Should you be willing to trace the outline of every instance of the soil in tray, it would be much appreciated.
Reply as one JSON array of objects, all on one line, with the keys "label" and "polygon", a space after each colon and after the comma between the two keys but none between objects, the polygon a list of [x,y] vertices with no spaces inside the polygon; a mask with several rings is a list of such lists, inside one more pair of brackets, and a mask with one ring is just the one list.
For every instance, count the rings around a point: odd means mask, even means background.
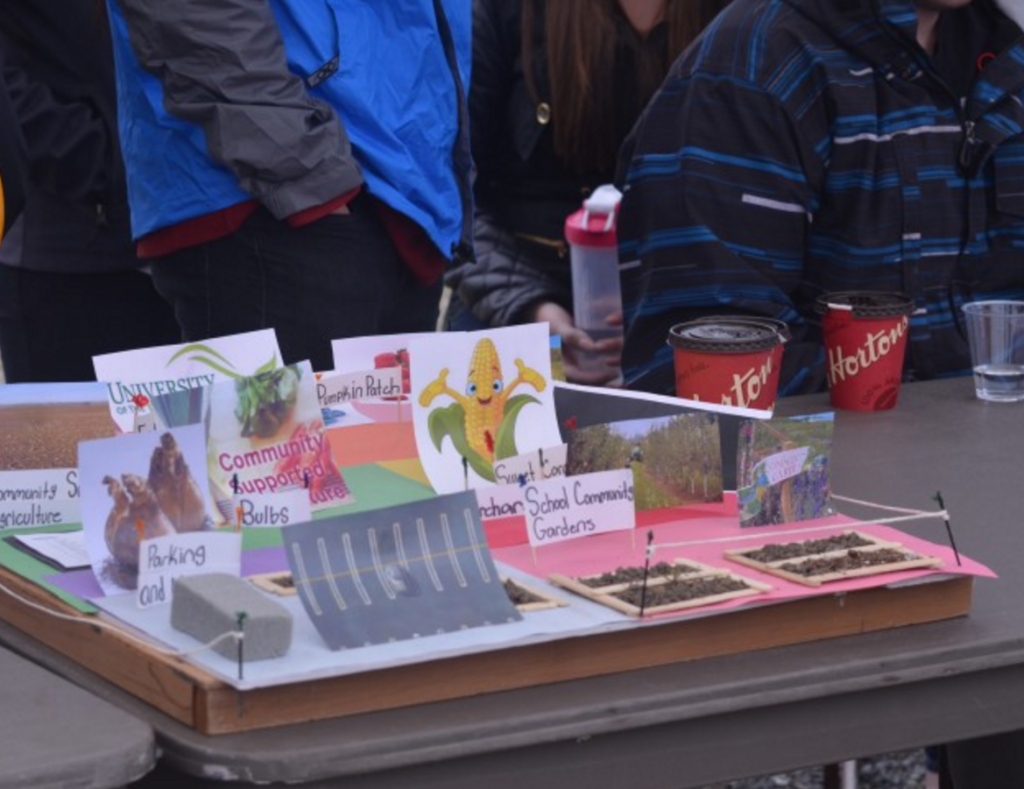
[{"label": "soil in tray", "polygon": [[918,559],[918,555],[894,549],[888,548],[872,551],[849,550],[845,555],[830,557],[811,558],[798,562],[792,562],[781,565],[779,569],[807,577],[812,577],[834,573],[840,573],[867,567],[895,564]]},{"label": "soil in tray", "polygon": [[642,598],[646,609],[748,589],[748,585],[741,580],[727,576],[711,576],[706,578],[682,579],[647,586],[646,596],[644,595],[641,583],[611,595],[629,604],[640,607]]},{"label": "soil in tray", "polygon": [[524,605],[534,603],[546,602],[543,598],[523,588],[509,579],[503,581],[507,596],[514,605]]},{"label": "soil in tray", "polygon": [[[623,583],[642,582],[645,574],[645,569],[641,567],[620,567],[614,571],[595,576],[582,577],[577,579],[581,584],[596,589]],[[694,573],[699,570],[693,567],[665,562],[659,562],[650,566],[647,571],[648,579],[659,577],[675,578],[681,575]]]},{"label": "soil in tray", "polygon": [[858,534],[852,533],[845,533],[831,537],[790,543],[770,544],[758,549],[742,552],[743,556],[752,560],[767,563],[804,556],[811,556],[841,550],[868,546],[874,543]]}]

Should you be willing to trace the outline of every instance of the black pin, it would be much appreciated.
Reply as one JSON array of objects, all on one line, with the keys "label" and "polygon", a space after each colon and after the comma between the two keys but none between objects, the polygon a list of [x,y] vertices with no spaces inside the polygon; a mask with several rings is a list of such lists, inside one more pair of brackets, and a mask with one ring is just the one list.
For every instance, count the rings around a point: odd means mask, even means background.
[{"label": "black pin", "polygon": [[[958,567],[963,565],[956,545],[954,536],[951,528],[951,524],[947,512],[944,517],[945,526],[950,544],[955,556]],[[934,499],[942,510],[946,510],[941,492],[936,492]]]},{"label": "black pin", "polygon": [[240,635],[238,642],[238,678],[240,682],[244,679],[244,627],[247,616],[247,612],[241,611],[236,613],[237,619],[237,630]]},{"label": "black pin", "polygon": [[237,473],[235,473],[232,478],[232,486],[234,495],[239,495],[239,481]]},{"label": "black pin", "polygon": [[643,617],[645,608],[648,583],[649,569],[650,561],[653,550],[652,546],[654,535],[653,530],[649,530],[647,537],[647,546],[645,554],[645,561],[640,604],[639,609],[639,617]]},{"label": "black pin", "polygon": [[464,474],[464,489],[469,491],[468,474],[469,463],[467,458],[462,457],[462,463]]},{"label": "black pin", "polygon": [[304,488],[308,490],[310,486],[310,473],[308,469],[303,471]]}]

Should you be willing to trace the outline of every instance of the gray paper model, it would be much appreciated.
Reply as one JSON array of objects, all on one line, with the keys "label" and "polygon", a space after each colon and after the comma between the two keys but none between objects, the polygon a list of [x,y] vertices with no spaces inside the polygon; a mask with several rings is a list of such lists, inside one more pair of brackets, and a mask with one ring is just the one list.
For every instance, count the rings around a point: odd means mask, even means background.
[{"label": "gray paper model", "polygon": [[519,620],[520,616],[509,600],[495,567],[482,530],[475,493],[467,492],[385,509],[340,516],[289,527],[283,531],[286,552],[304,607],[328,646],[335,650],[421,637]]}]

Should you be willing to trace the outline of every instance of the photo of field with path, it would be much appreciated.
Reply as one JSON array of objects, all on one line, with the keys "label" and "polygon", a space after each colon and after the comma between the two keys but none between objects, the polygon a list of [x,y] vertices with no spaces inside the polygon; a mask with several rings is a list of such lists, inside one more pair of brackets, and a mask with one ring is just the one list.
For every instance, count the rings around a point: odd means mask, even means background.
[{"label": "photo of field with path", "polygon": [[114,436],[115,428],[105,399],[101,401],[43,402],[0,402],[0,471],[32,469],[74,468],[78,465],[77,448],[80,441]]},{"label": "photo of field with path", "polygon": [[722,500],[722,468],[717,417],[713,414],[688,414],[678,416],[626,421],[593,426],[572,431],[568,443],[567,474],[572,475],[624,468],[633,469],[637,511]]}]

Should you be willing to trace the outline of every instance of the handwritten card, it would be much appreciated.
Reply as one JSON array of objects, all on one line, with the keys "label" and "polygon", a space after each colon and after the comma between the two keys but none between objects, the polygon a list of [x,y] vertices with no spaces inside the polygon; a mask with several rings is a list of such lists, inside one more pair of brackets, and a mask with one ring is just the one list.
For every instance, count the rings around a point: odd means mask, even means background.
[{"label": "handwritten card", "polygon": [[591,535],[621,530],[632,530],[635,526],[635,496],[632,470],[624,469],[552,479],[527,485],[523,488],[529,542],[535,547]]},{"label": "handwritten card", "polygon": [[256,493],[236,495],[233,500],[238,524],[243,527],[268,528],[279,528],[312,520],[312,513],[309,494],[307,490],[301,488],[273,493]]},{"label": "handwritten card", "polygon": [[514,485],[497,485],[484,488],[477,488],[476,493],[481,520],[491,520],[508,517],[519,516],[525,514],[525,505],[523,497],[524,486]]},{"label": "handwritten card", "polygon": [[175,534],[144,540],[140,543],[138,584],[134,595],[139,608],[147,608],[172,602],[173,596],[173,579],[185,576],[218,572],[239,576],[241,571],[241,534],[229,532],[203,532],[199,533]]},{"label": "handwritten card", "polygon": [[341,373],[319,378],[316,383],[316,390],[321,409],[330,408],[338,404],[369,399],[396,398],[403,394],[403,375],[400,368],[393,367],[349,373]]},{"label": "handwritten card", "polygon": [[494,474],[499,485],[517,485],[523,482],[533,482],[566,475],[567,444],[561,444],[556,446],[537,450],[494,462]]},{"label": "handwritten card", "polygon": [[77,469],[52,469],[45,470],[0,471],[0,530],[44,527],[81,521]]}]

